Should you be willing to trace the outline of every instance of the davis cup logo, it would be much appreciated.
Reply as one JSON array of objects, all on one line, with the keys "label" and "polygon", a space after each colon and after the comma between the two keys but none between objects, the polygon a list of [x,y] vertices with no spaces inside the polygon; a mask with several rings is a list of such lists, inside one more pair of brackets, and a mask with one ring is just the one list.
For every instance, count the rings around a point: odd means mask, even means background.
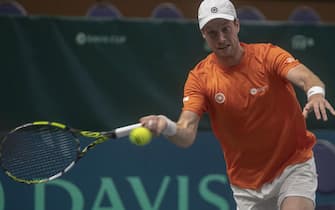
[{"label": "davis cup logo", "polygon": [[220,104],[224,103],[225,99],[225,98],[224,94],[220,92],[221,93],[216,93],[215,96],[215,101]]}]

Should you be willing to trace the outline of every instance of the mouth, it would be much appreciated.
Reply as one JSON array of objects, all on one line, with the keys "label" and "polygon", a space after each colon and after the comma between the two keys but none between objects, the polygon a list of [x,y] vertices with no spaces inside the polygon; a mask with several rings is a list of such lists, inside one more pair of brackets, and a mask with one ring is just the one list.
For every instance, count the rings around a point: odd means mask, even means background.
[{"label": "mouth", "polygon": [[216,49],[220,50],[224,50],[230,47],[230,45],[229,44],[225,44],[227,45],[220,46]]}]

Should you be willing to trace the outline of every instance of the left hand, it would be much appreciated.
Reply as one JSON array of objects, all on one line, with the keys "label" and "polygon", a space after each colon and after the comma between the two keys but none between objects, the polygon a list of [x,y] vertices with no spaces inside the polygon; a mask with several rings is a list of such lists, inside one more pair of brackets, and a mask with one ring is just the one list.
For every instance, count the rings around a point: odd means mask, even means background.
[{"label": "left hand", "polygon": [[323,119],[323,121],[328,121],[327,110],[334,116],[335,116],[335,111],[331,104],[327,101],[322,94],[316,94],[311,96],[310,96],[308,101],[303,110],[303,113],[302,113],[305,118],[307,118],[309,113],[314,111],[314,113],[316,117],[317,120]]}]

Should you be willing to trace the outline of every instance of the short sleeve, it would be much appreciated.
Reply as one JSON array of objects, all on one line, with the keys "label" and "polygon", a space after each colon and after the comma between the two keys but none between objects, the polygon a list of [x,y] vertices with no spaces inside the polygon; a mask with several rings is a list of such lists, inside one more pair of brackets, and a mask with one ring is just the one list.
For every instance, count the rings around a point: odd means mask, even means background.
[{"label": "short sleeve", "polygon": [[300,62],[290,54],[290,53],[283,49],[279,47],[274,45],[270,45],[270,46],[265,56],[266,56],[265,60],[267,69],[282,77],[282,78],[286,78],[288,71],[300,64]]},{"label": "short sleeve", "polygon": [[197,113],[200,117],[205,111],[206,113],[206,103],[205,99],[206,99],[203,89],[203,83],[200,79],[198,74],[197,76],[194,71],[191,71],[188,76],[187,80],[186,80],[184,88],[183,107],[183,111],[191,111]]}]

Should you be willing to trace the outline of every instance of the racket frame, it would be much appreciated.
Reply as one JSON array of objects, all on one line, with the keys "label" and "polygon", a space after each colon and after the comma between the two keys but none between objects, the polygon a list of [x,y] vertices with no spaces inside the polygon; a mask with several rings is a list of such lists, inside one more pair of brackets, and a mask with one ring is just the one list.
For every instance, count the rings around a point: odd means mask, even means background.
[{"label": "racket frame", "polygon": [[[55,179],[61,176],[70,170],[74,166],[76,162],[80,159],[90,150],[99,144],[106,142],[108,140],[121,138],[129,135],[130,131],[135,128],[141,127],[143,125],[140,123],[134,124],[122,127],[109,131],[104,131],[100,132],[96,131],[88,131],[71,128],[62,123],[47,121],[34,121],[36,122],[27,123],[17,127],[12,130],[5,136],[1,139],[0,146],[0,164],[2,169],[4,170],[5,174],[13,180],[17,182],[28,184],[38,184],[47,182]],[[74,139],[78,145],[77,154],[75,159],[68,164],[65,168],[54,175],[50,177],[43,179],[38,179],[30,180],[17,177],[12,174],[8,169],[3,166],[2,161],[2,148],[3,144],[6,140],[7,136],[21,129],[31,126],[44,126],[42,125],[53,126],[65,130],[69,132],[73,135]],[[96,139],[82,149],[80,144],[79,137],[85,137],[89,138]]]}]

